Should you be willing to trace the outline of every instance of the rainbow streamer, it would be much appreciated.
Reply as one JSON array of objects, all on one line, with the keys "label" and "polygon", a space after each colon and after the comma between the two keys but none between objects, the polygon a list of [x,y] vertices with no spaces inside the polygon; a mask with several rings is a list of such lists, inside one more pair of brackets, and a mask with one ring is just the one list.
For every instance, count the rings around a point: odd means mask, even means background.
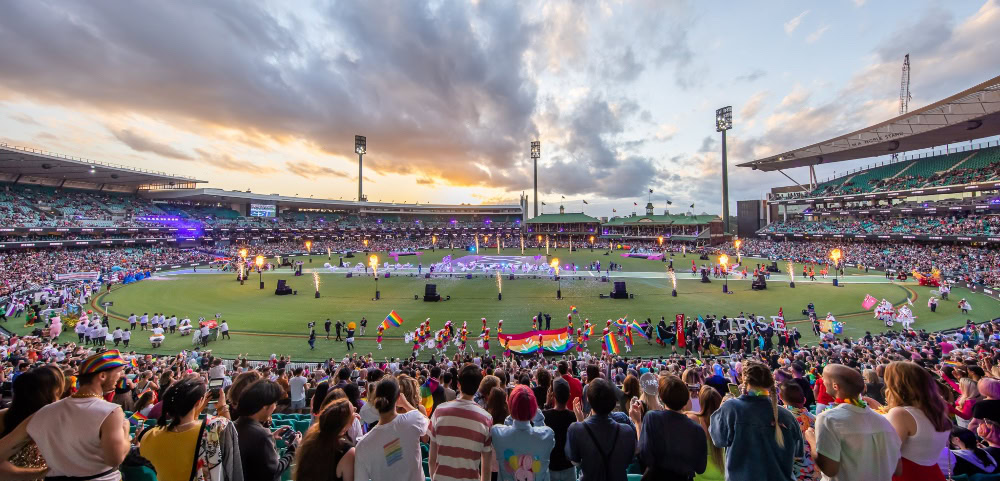
[{"label": "rainbow streamer", "polygon": [[643,327],[637,320],[633,319],[629,325],[630,331],[636,331],[639,335],[645,339],[649,339],[644,330]]},{"label": "rainbow streamer", "polygon": [[386,317],[380,325],[384,330],[390,327],[397,327],[401,326],[404,321],[398,314],[394,309]]},{"label": "rainbow streamer", "polygon": [[610,333],[604,336],[604,344],[607,351],[612,354],[617,355],[620,351],[617,339],[615,338],[613,334]]},{"label": "rainbow streamer", "polygon": [[[505,346],[514,353],[521,354],[529,354],[537,352],[540,349],[550,352],[557,353],[563,353],[568,351],[573,345],[567,328],[553,330],[531,331],[515,334],[500,334],[498,337],[502,346]],[[539,335],[541,335],[541,345],[539,345]]]}]

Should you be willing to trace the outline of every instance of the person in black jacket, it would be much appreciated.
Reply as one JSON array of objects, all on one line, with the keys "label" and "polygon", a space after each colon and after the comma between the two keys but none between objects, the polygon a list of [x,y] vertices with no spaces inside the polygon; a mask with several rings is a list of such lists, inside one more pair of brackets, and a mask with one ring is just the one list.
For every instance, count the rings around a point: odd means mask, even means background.
[{"label": "person in black jacket", "polygon": [[275,410],[278,402],[285,393],[279,384],[266,380],[260,380],[250,385],[241,396],[237,412],[238,418],[235,422],[238,435],[239,446],[245,481],[279,481],[283,472],[289,468],[295,456],[295,450],[301,438],[301,433],[296,433],[286,440],[288,447],[284,455],[280,457],[273,440],[286,435],[290,427],[285,426],[273,433],[263,424]]}]

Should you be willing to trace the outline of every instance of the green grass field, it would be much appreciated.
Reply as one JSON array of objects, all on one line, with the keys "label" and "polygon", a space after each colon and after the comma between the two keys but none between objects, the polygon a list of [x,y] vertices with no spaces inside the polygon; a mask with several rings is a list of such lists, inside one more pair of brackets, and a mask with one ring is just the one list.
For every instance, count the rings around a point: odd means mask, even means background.
[{"label": "green grass field", "polygon": [[[561,301],[556,299],[557,283],[550,278],[503,280],[503,300],[498,302],[496,279],[482,275],[469,281],[462,276],[430,279],[405,275],[378,280],[382,300],[374,301],[375,280],[370,276],[345,277],[345,272],[330,273],[322,266],[327,256],[314,256],[305,276],[295,277],[288,268],[263,275],[265,290],[258,289],[258,275],[254,272],[242,287],[231,272],[215,273],[202,269],[197,273],[171,273],[119,288],[98,298],[95,302],[112,301],[113,325],[123,325],[129,313],[159,312],[193,319],[221,314],[230,324],[232,340],[212,342],[209,348],[225,357],[249,353],[252,358],[263,358],[272,353],[291,355],[297,360],[318,360],[345,355],[345,343],[324,340],[322,326],[326,318],[357,322],[364,315],[369,321],[367,336],[357,338],[357,351],[382,356],[408,356],[412,345],[403,343],[402,334],[429,317],[435,330],[447,321],[468,322],[471,348],[482,324],[479,318],[486,317],[491,328],[493,354],[502,353],[495,337],[497,319],[504,319],[504,333],[517,333],[531,329],[531,317],[541,311],[552,315],[552,328],[563,327],[571,305],[602,329],[606,320],[627,315],[642,320],[664,316],[671,320],[676,313],[734,315],[744,312],[770,317],[782,306],[787,320],[798,326],[808,344],[815,341],[811,328],[800,311],[811,301],[822,318],[828,310],[846,323],[845,334],[851,337],[884,330],[884,325],[859,306],[866,293],[899,305],[911,297],[917,321],[914,327],[934,330],[961,325],[968,319],[956,308],[956,301],[965,296],[973,305],[974,321],[1000,317],[1000,301],[961,289],[953,289],[950,302],[942,301],[934,314],[925,305],[931,289],[911,283],[888,283],[881,274],[850,271],[839,287],[832,286],[832,279],[813,282],[797,279],[795,289],[789,288],[786,276],[773,276],[766,291],[750,291],[750,281],[729,280],[730,294],[723,294],[721,278],[707,285],[692,277],[689,270],[694,255],[674,258],[678,273],[678,298],[670,297],[670,280],[664,276],[666,263],[601,255],[603,251],[570,253],[564,250],[552,253],[564,263],[621,262],[624,270],[613,275],[622,277],[636,298],[629,300],[598,299],[599,293],[609,293],[613,286],[586,272],[573,275],[563,272]],[[406,320],[402,327],[388,331],[380,353],[374,340],[376,327],[390,310],[395,310]],[[174,335],[169,335],[159,352],[170,353],[191,348],[191,338]],[[414,295],[422,297],[427,282],[436,283],[439,293],[452,299],[432,304],[414,299]],[[669,353],[636,337],[637,345],[633,353],[648,356]],[[314,352],[308,349],[306,323],[315,320],[319,336]],[[299,295],[274,296],[276,280],[284,278]],[[131,345],[140,352],[153,352],[144,333],[135,333]],[[421,256],[424,266],[451,252],[444,250]],[[313,277],[309,271],[319,272],[321,298],[314,298]],[[593,339],[588,345],[591,351],[600,351],[600,343]],[[519,250],[507,249],[502,255],[520,255]],[[755,260],[744,259],[750,266]]]}]

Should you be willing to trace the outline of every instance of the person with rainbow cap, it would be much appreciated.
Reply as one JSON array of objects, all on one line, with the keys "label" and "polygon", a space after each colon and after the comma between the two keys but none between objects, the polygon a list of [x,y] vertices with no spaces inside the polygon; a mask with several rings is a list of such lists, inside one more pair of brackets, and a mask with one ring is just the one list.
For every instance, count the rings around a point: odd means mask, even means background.
[{"label": "person with rainbow cap", "polygon": [[129,425],[120,406],[105,400],[106,393],[113,392],[128,363],[117,350],[109,350],[94,355],[81,362],[78,369],[78,389],[73,395],[43,407],[0,441],[0,459],[8,459],[27,442],[34,441],[49,467],[46,479],[69,481],[84,479],[95,481],[119,481],[121,477],[118,468],[130,450]]}]

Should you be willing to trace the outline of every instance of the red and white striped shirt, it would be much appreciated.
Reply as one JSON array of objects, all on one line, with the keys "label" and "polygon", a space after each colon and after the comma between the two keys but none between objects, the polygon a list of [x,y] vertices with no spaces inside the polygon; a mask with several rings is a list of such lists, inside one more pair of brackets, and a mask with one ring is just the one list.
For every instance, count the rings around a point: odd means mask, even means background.
[{"label": "red and white striped shirt", "polygon": [[436,466],[430,474],[433,481],[478,481],[481,454],[492,450],[492,440],[490,432],[492,418],[489,413],[470,400],[457,399],[441,404],[434,410],[428,432],[432,444],[436,446]]}]

